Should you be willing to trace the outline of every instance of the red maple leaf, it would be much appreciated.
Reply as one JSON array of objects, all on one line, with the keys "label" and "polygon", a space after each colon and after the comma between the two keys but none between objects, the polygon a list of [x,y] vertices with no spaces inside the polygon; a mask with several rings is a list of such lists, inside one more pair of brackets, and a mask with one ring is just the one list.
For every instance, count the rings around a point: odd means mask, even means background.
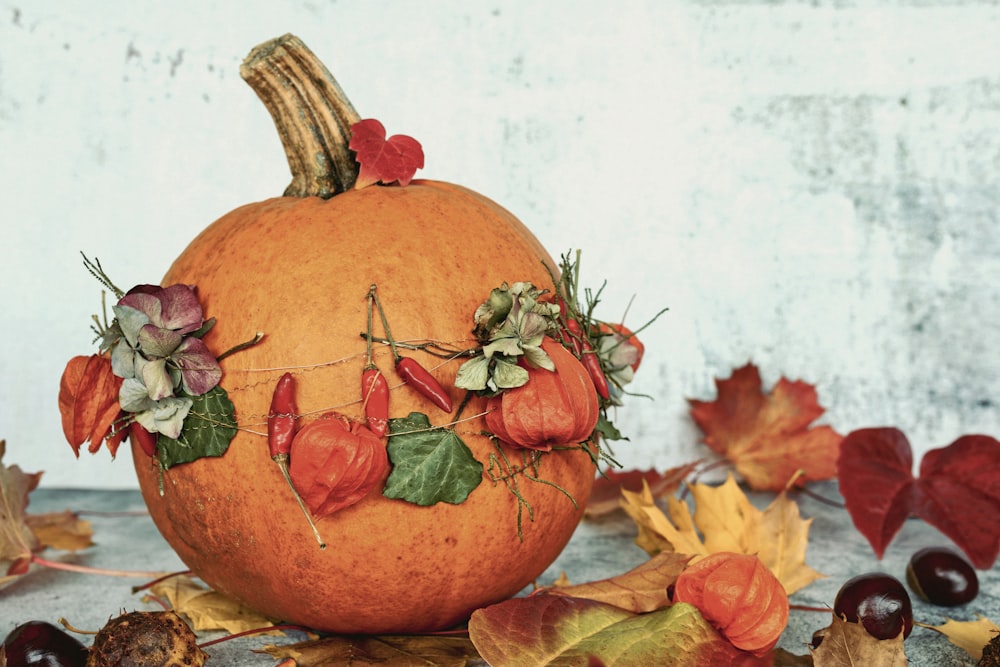
[{"label": "red maple leaf", "polygon": [[751,363],[733,371],[729,380],[715,380],[719,396],[712,402],[689,399],[692,418],[705,435],[704,442],[714,451],[730,461],[753,490],[779,491],[800,472],[805,480],[829,479],[835,475],[838,445],[842,437],[829,426],[808,427],[825,412],[818,402],[815,388],[810,384],[781,378],[769,394],[764,394],[758,369]]},{"label": "red maple leaf", "polygon": [[424,166],[424,156],[420,143],[413,138],[405,135],[394,135],[387,139],[385,127],[377,119],[364,119],[351,126],[351,138],[348,147],[355,152],[360,168],[355,188],[359,189],[378,182],[389,184],[397,181],[402,186],[408,185],[416,171]]},{"label": "red maple leaf", "polygon": [[885,427],[855,430],[843,439],[837,464],[840,490],[855,526],[868,540],[879,559],[907,518],[913,516],[923,519],[953,540],[969,557],[977,568],[990,569],[1000,552],[1000,449],[1000,441],[986,435],[964,435],[946,447],[927,451],[921,460],[918,479],[913,476],[913,454],[906,436],[896,428]]}]

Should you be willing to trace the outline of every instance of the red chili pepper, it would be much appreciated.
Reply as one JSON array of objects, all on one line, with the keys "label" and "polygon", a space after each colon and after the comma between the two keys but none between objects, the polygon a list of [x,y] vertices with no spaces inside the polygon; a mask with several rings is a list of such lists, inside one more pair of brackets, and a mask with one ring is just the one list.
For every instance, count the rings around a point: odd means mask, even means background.
[{"label": "red chili pepper", "polygon": [[388,322],[376,292],[376,285],[370,285],[369,299],[378,308],[383,327],[394,357],[396,371],[403,379],[407,383],[445,412],[451,413],[452,403],[450,396],[433,376],[414,359],[401,356],[397,351],[396,344],[390,332]]},{"label": "red chili pepper", "polygon": [[450,396],[433,376],[414,359],[407,357],[397,356],[395,368],[404,381],[430,400],[438,407],[444,411],[450,413],[452,409],[452,402]]},{"label": "red chili pepper", "polygon": [[326,545],[322,539],[309,512],[291,480],[289,469],[290,451],[296,432],[296,424],[298,417],[298,411],[295,399],[295,379],[291,373],[287,372],[280,377],[274,390],[267,420],[269,449],[271,457],[278,466],[307,521],[321,549],[325,549]]},{"label": "red chili pepper", "polygon": [[364,410],[368,427],[378,437],[384,436],[388,425],[389,409],[389,389],[387,379],[377,367],[372,366],[365,369],[362,375],[361,387]]},{"label": "red chili pepper", "polygon": [[295,433],[298,414],[295,398],[295,380],[291,373],[286,372],[278,381],[275,388],[267,420],[268,430],[268,441],[271,458],[283,456],[287,459]]},{"label": "red chili pepper", "polygon": [[607,378],[601,367],[600,360],[589,343],[584,342],[584,350],[580,358],[581,361],[588,372],[600,397],[605,400],[610,400],[610,392]]},{"label": "red chili pepper", "polygon": [[142,425],[137,422],[132,422],[129,426],[129,437],[135,442],[146,455],[152,458],[156,458],[157,449],[158,435],[148,432]]},{"label": "red chili pepper", "polygon": [[574,353],[581,361],[588,372],[599,396],[605,400],[610,400],[610,392],[607,378],[602,369],[600,361],[591,344],[583,332],[579,322],[568,314],[566,303],[563,299],[558,299],[558,304],[560,308],[560,314],[565,323],[566,336],[569,340]]}]

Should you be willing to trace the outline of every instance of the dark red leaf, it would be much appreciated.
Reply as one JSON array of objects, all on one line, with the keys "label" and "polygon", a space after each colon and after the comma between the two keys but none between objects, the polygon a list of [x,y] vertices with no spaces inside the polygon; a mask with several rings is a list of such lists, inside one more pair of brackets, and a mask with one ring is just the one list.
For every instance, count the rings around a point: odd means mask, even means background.
[{"label": "dark red leaf", "polygon": [[949,537],[964,551],[978,568],[989,569],[1000,552],[1000,523],[994,519],[1000,512],[1000,441],[988,436],[976,435],[963,436],[947,447],[928,451],[921,462],[919,479],[912,474],[912,451],[906,436],[896,428],[868,428],[852,432],[842,440],[838,462],[838,474],[840,489],[855,526],[868,540],[879,559],[907,518],[913,516],[923,519]]},{"label": "dark red leaf", "polygon": [[377,119],[366,119],[352,125],[349,148],[355,152],[360,168],[355,187],[359,189],[378,182],[389,184],[396,181],[402,186],[408,185],[417,169],[423,168],[424,156],[420,143],[411,137],[404,135],[394,135],[387,139],[385,127]]}]

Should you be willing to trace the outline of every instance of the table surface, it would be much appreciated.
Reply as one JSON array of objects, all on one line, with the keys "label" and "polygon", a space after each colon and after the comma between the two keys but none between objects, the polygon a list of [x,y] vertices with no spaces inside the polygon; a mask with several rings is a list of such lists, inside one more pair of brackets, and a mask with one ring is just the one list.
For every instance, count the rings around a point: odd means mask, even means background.
[{"label": "table surface", "polygon": [[[178,571],[185,567],[164,541],[149,518],[138,491],[54,489],[42,488],[31,494],[29,513],[69,510],[99,513],[137,511],[133,515],[115,516],[96,514],[85,517],[92,523],[96,545],[75,554],[47,551],[44,556],[55,560],[105,568],[152,571]],[[874,555],[865,539],[855,530],[846,511],[803,496],[797,498],[802,516],[813,519],[806,563],[828,576],[807,586],[792,597],[793,604],[830,608],[839,586],[849,577],[872,570],[884,571],[903,579],[909,555],[923,546],[950,544],[937,530],[918,520],[908,521],[880,561]],[[0,589],[0,634],[5,635],[18,623],[33,619],[54,622],[63,617],[79,628],[96,629],[122,611],[159,609],[130,591],[141,580],[114,578],[40,568]],[[622,573],[648,559],[646,553],[634,545],[635,526],[624,513],[617,512],[610,516],[582,522],[564,552],[538,580],[548,585],[564,571],[573,583],[592,581]],[[981,590],[976,600],[962,607],[943,609],[914,599],[914,618],[925,623],[938,625],[947,619],[975,620],[980,614],[1000,623],[1000,564],[979,573]],[[976,663],[964,652],[935,631],[917,627],[906,641],[905,650],[911,666],[946,667]],[[306,637],[294,632],[287,637],[252,637],[229,641],[208,648],[209,665],[275,665],[271,656],[250,652],[266,644],[294,643]],[[829,614],[793,610],[779,646],[795,654],[805,654],[812,633],[830,622]],[[813,486],[819,494],[839,500],[835,482]],[[763,507],[773,496],[751,496],[751,500]],[[215,638],[220,634],[204,633],[203,639]]]}]

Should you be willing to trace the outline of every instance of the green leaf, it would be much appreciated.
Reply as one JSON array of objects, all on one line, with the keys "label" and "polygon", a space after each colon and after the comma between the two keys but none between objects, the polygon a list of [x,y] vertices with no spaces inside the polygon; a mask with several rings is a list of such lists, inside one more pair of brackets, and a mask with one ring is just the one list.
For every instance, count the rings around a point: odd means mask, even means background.
[{"label": "green leaf", "polygon": [[389,419],[388,454],[393,467],[383,492],[386,497],[403,500],[424,506],[444,502],[460,505],[481,482],[483,467],[458,435],[451,429],[432,427],[427,416],[413,411],[408,417]]},{"label": "green leaf", "polygon": [[691,604],[679,603],[651,613],[635,614],[611,605],[587,599],[540,594],[532,596],[512,599],[475,611],[468,625],[470,638],[484,660],[490,664],[553,666],[558,665],[585,665],[594,658],[609,667],[616,665],[658,665],[664,667],[681,667],[692,665],[740,664],[750,656],[740,651],[716,632]]},{"label": "green leaf", "polygon": [[168,438],[160,434],[157,441],[157,449],[160,462],[164,469],[183,463],[188,463],[202,457],[224,455],[237,431],[234,406],[225,390],[220,385],[199,396],[184,395],[194,401],[177,439]]},{"label": "green leaf", "polygon": [[473,391],[479,391],[487,388],[487,382],[490,372],[490,362],[485,356],[476,356],[464,362],[458,369],[454,383],[456,387]]},{"label": "green leaf", "polygon": [[607,419],[606,415],[602,412],[599,417],[595,430],[605,439],[611,441],[624,440],[628,441],[628,438],[623,437],[620,431],[611,421]]},{"label": "green leaf", "polygon": [[528,371],[520,366],[515,362],[500,358],[496,358],[492,373],[494,383],[497,389],[508,389],[522,386],[527,383],[530,377]]}]

